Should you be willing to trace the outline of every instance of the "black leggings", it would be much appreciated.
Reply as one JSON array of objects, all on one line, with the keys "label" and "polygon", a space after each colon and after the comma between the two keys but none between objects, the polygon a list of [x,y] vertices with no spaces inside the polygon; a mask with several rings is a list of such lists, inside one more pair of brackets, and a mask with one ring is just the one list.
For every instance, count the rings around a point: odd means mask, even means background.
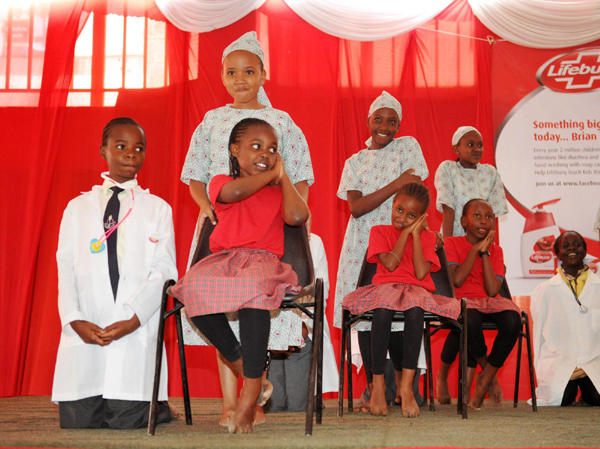
[{"label": "black leggings", "polygon": [[[404,311],[405,325],[403,332],[391,332],[391,325],[395,310],[381,308],[373,310],[372,332],[359,332],[359,342],[368,382],[372,383],[372,374],[379,375],[384,374],[388,347],[395,371],[400,371],[404,368],[409,369],[416,369],[417,367],[423,333],[424,311],[417,306],[408,310]],[[369,358],[371,363],[368,363]]]},{"label": "black leggings", "polygon": [[589,377],[585,377],[569,381],[565,389],[561,404],[561,406],[567,406],[572,404],[575,400],[579,390],[581,390],[582,399],[587,404],[593,406],[600,406],[600,395]]},{"label": "black leggings", "polygon": [[239,310],[240,334],[241,345],[237,340],[224,313],[196,316],[191,318],[192,322],[227,360],[232,363],[238,360],[242,357],[244,377],[254,379],[262,377],[264,368],[270,329],[270,312],[266,310],[245,308]]},{"label": "black leggings", "polygon": [[[488,363],[497,368],[501,368],[509,355],[517,340],[521,327],[521,317],[516,311],[510,310],[494,313],[485,314],[475,309],[468,309],[467,315],[468,327],[468,361],[467,366],[470,368],[477,368],[477,363],[476,359],[483,357],[487,354],[487,348],[482,328],[483,321],[492,322],[498,327],[498,334],[496,338],[491,352],[488,358]],[[442,362],[448,364],[452,364],[459,352],[460,342],[458,330],[452,330],[449,334],[445,342],[441,355]]]}]

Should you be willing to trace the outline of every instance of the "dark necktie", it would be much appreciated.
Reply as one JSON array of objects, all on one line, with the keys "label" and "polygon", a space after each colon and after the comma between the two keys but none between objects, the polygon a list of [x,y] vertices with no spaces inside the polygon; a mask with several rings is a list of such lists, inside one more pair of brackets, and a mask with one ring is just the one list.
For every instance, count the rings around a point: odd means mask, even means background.
[{"label": "dark necktie", "polygon": [[[119,274],[117,252],[117,229],[107,238],[107,248],[109,272],[113,294],[115,301],[119,282]],[[112,187],[113,194],[109,200],[104,215],[104,222],[105,232],[108,231],[117,224],[119,216],[120,201],[117,195],[125,189],[117,187]]]}]

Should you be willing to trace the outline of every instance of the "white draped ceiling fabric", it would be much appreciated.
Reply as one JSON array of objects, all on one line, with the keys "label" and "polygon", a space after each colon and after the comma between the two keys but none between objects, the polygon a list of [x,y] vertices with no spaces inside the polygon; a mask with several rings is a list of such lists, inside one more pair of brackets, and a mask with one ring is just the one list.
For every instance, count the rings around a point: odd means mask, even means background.
[{"label": "white draped ceiling fabric", "polygon": [[[559,48],[579,45],[600,39],[600,0],[468,0],[473,12],[483,24],[495,34],[506,40],[522,46],[537,48]],[[416,29],[436,16],[451,4],[454,0],[378,0],[284,0],[293,11],[316,28],[328,34],[341,38],[358,41],[373,41],[392,37]],[[168,20],[182,30],[192,32],[205,32],[228,26],[261,6],[267,0],[155,0],[158,7]]]},{"label": "white draped ceiling fabric", "polygon": [[576,46],[600,39],[600,1],[596,0],[489,0],[468,0],[475,15],[485,26],[499,36],[513,43],[523,46],[537,48],[555,48]]},{"label": "white draped ceiling fabric", "polygon": [[172,24],[183,31],[199,33],[210,31],[227,26],[239,20],[251,12],[264,4],[266,0],[155,0],[157,7]]}]

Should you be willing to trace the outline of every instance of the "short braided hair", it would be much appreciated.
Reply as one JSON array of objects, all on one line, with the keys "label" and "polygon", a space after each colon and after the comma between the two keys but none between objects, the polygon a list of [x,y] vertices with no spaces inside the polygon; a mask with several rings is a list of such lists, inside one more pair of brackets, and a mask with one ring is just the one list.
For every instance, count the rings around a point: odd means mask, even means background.
[{"label": "short braided hair", "polygon": [[144,140],[146,139],[144,130],[139,123],[132,119],[128,117],[118,117],[109,121],[104,128],[102,134],[102,146],[106,146],[108,142],[108,139],[110,135],[110,131],[113,126],[120,125],[133,125],[138,127],[142,132],[144,136]]},{"label": "short braided hair", "polygon": [[266,126],[274,130],[272,126],[267,122],[261,119],[255,118],[246,118],[237,123],[233,128],[230,135],[228,146],[229,150],[230,170],[230,176],[236,180],[240,175],[240,167],[237,158],[232,155],[231,150],[231,145],[239,143],[240,139],[251,126]]},{"label": "short braided hair", "polygon": [[423,211],[426,211],[430,203],[430,197],[428,188],[424,184],[415,182],[411,182],[404,185],[399,189],[394,199],[400,195],[405,195],[417,199],[423,206]]}]

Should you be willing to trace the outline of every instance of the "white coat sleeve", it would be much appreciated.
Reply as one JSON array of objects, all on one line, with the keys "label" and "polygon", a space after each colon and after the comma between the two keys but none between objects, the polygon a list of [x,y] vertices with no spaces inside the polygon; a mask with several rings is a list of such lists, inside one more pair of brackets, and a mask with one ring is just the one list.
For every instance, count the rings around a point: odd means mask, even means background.
[{"label": "white coat sleeve", "polygon": [[160,307],[162,290],[165,282],[170,279],[177,280],[177,275],[174,233],[171,208],[168,204],[164,203],[162,209],[158,225],[158,232],[161,238],[156,244],[157,245],[149,274],[125,301],[125,305],[130,307],[137,316],[142,326],[152,317]]},{"label": "white coat sleeve", "polygon": [[81,310],[75,272],[75,254],[76,248],[74,242],[75,237],[73,225],[74,216],[72,202],[64,211],[60,227],[57,253],[56,253],[58,273],[58,306],[61,323],[64,332],[68,335],[75,335],[75,331],[71,328],[70,323],[77,320],[87,320],[85,313]]}]

